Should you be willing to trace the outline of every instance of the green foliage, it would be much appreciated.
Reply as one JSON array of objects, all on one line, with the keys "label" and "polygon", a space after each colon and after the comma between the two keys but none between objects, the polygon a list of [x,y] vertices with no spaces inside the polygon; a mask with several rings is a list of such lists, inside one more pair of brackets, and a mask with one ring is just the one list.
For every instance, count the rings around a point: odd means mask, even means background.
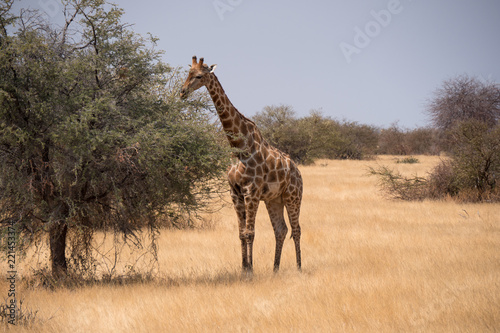
[{"label": "green foliage", "polygon": [[19,18],[10,12],[11,1],[2,1],[0,16],[0,222],[15,224],[19,237],[19,250],[30,244],[33,239],[56,225],[64,224],[82,232],[97,229],[120,231],[128,236],[145,226],[153,228],[164,218],[173,218],[201,207],[220,189],[218,179],[227,162],[227,154],[214,137],[215,127],[210,121],[208,99],[199,95],[193,100],[185,102],[176,97],[180,82],[179,73],[161,61],[161,52],[155,49],[155,39],[137,35],[121,22],[122,10],[101,0],[86,1],[73,0],[65,2],[66,26],[52,27],[36,13],[24,12]]},{"label": "green foliage", "polygon": [[296,162],[302,162],[307,158],[309,147],[309,137],[299,126],[299,122],[292,107],[284,105],[278,106],[265,106],[261,113],[256,114],[253,118],[265,139],[274,146],[291,156]]},{"label": "green foliage", "polygon": [[439,153],[439,137],[436,130],[431,128],[425,128],[407,129],[401,128],[396,122],[388,128],[380,130],[379,141],[379,146],[377,150],[378,154],[402,155],[419,154],[435,154]]},{"label": "green foliage", "polygon": [[335,158],[337,147],[339,147],[341,143],[341,138],[335,122],[329,118],[322,115],[321,112],[314,110],[310,112],[309,116],[299,119],[296,130],[300,133],[303,139],[300,141],[306,146],[302,149],[303,153],[303,158],[298,161],[305,164],[311,163],[318,158]]},{"label": "green foliage", "polygon": [[451,165],[454,175],[451,186],[460,190],[463,196],[467,195],[469,200],[480,201],[494,199],[500,199],[500,189],[497,180],[500,173],[500,125],[490,128],[487,123],[476,120],[471,120],[458,123],[451,131],[450,135],[452,142],[452,151],[453,161]]},{"label": "green foliage", "polygon": [[337,124],[341,139],[341,143],[338,147],[335,154],[336,158],[347,159],[362,159],[369,158],[376,153],[379,137],[378,130],[372,126],[360,124],[356,122],[350,122],[346,121]]},{"label": "green foliage", "polygon": [[308,116],[299,119],[291,106],[280,105],[278,106],[267,106],[260,112],[255,115],[254,119],[266,139],[272,144],[288,154],[296,161],[303,164],[311,163],[316,159],[322,158],[337,159],[365,159],[377,154],[407,155],[414,154],[439,154],[439,135],[435,129],[430,128],[402,129],[396,123],[386,129],[379,129],[375,127],[347,121],[338,121],[326,116],[316,110],[312,110]]},{"label": "green foliage", "polygon": [[366,158],[376,149],[377,141],[376,130],[372,127],[351,122],[340,123],[324,115],[320,112],[313,109],[307,117],[297,118],[295,112],[291,106],[281,105],[279,106],[268,106],[255,116],[254,119],[262,134],[270,143],[291,156],[296,161],[303,164],[308,164],[319,158],[359,159]]}]

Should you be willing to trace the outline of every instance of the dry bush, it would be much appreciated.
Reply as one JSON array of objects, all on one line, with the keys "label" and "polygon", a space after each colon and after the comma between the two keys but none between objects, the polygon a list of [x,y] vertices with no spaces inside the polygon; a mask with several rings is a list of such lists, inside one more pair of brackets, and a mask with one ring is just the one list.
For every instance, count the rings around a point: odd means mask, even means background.
[{"label": "dry bush", "polygon": [[379,176],[379,184],[385,192],[395,199],[408,200],[408,201],[417,200],[422,200],[428,197],[428,182],[425,178],[416,176],[412,177],[405,177],[400,173],[385,166],[381,166],[377,169],[369,167],[369,174],[372,175]]},{"label": "dry bush", "polygon": [[[465,168],[460,160],[448,159],[443,161],[432,169],[425,178],[417,176],[409,177],[403,176],[400,172],[393,170],[386,166],[381,166],[376,169],[372,168],[369,169],[369,174],[374,175],[379,177],[379,186],[390,196],[395,199],[408,200],[441,199],[448,197],[460,202],[500,202],[500,188],[492,181],[489,186],[482,187],[475,185],[482,180],[477,177],[472,177],[461,174]],[[478,173],[476,169],[472,169],[474,174]]]},{"label": "dry bush", "polygon": [[446,159],[436,166],[430,173],[428,179],[428,194],[430,198],[442,198],[446,196],[453,196],[458,193],[458,189],[453,186],[453,182],[454,176],[452,162]]}]

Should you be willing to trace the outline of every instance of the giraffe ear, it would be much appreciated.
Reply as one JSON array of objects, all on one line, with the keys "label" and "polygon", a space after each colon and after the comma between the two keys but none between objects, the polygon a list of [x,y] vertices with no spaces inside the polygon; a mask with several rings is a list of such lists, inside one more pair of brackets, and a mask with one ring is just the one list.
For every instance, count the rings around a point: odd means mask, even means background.
[{"label": "giraffe ear", "polygon": [[209,68],[210,70],[210,74],[211,72],[212,74],[217,66],[215,63],[213,66],[212,64]]}]

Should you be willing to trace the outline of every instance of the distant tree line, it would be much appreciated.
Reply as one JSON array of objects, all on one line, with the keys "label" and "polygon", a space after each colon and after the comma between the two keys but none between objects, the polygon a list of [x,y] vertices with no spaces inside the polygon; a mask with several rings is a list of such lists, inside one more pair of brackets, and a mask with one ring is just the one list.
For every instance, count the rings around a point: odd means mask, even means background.
[{"label": "distant tree line", "polygon": [[286,105],[279,105],[277,106],[267,106],[260,112],[253,117],[265,138],[272,144],[288,154],[299,163],[308,164],[319,158],[336,159],[367,159],[379,154],[405,155],[428,154],[440,154],[441,140],[437,129],[429,127],[422,127],[414,129],[405,129],[394,123],[388,128],[380,128],[373,126],[345,120],[340,121],[327,116],[316,110],[312,110],[308,116],[298,118],[292,106]]}]

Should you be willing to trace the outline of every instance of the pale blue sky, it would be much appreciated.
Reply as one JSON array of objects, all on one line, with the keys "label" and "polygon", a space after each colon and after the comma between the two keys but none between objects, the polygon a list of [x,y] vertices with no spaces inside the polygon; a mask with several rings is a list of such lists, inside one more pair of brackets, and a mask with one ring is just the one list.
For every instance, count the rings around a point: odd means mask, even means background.
[{"label": "pale blue sky", "polygon": [[[151,33],[160,38],[158,48],[165,50],[164,60],[171,65],[188,67],[192,55],[205,58],[206,63],[218,65],[216,73],[232,102],[241,112],[250,117],[267,105],[286,104],[293,106],[299,116],[307,115],[311,109],[322,109],[323,113],[334,118],[385,127],[396,121],[403,127],[425,126],[429,122],[424,112],[427,101],[444,80],[464,73],[488,80],[500,82],[500,0],[328,0],[304,1],[282,0],[186,0],[182,1],[136,0],[114,0],[125,12],[123,21],[135,24],[132,29],[141,34]],[[57,0],[22,0],[21,4],[56,12]]]}]

